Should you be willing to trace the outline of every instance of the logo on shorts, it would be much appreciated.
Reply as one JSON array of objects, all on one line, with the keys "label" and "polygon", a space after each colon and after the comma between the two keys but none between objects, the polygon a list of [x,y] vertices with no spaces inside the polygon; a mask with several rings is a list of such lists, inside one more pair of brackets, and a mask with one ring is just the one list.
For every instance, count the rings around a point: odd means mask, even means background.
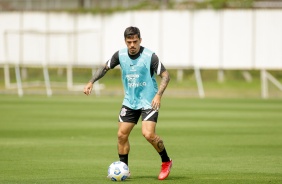
[{"label": "logo on shorts", "polygon": [[121,116],[125,116],[126,114],[127,109],[126,108],[122,108],[120,114]]}]

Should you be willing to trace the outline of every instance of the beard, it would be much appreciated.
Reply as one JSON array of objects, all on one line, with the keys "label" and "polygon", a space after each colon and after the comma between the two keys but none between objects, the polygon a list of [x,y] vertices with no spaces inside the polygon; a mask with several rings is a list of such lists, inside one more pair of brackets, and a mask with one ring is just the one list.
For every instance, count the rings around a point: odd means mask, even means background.
[{"label": "beard", "polygon": [[137,54],[139,50],[136,48],[130,48],[129,50],[129,54],[132,55],[133,55]]}]

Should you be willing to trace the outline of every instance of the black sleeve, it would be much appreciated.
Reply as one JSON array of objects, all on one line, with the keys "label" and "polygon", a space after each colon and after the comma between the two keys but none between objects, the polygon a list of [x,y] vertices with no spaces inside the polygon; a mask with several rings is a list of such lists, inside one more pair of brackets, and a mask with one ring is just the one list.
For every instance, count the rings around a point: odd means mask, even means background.
[{"label": "black sleeve", "polygon": [[151,60],[151,77],[155,72],[158,76],[159,75],[163,72],[167,70],[166,69],[164,66],[159,60],[158,56],[154,53],[153,54]]},{"label": "black sleeve", "polygon": [[106,63],[109,68],[112,69],[116,66],[120,64],[119,57],[119,51],[118,51],[114,53],[111,59],[106,62],[108,63]]}]

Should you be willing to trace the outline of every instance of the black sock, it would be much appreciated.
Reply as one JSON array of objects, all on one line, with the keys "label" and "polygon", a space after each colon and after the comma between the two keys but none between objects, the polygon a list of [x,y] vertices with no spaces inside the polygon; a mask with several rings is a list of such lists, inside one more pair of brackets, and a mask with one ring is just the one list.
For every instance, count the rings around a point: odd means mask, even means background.
[{"label": "black sock", "polygon": [[119,154],[119,157],[120,161],[124,162],[128,167],[128,154],[122,155],[123,154]]},{"label": "black sock", "polygon": [[159,153],[160,157],[161,155],[162,162],[166,162],[170,161],[170,159],[167,154],[165,147],[164,150],[160,152]]}]

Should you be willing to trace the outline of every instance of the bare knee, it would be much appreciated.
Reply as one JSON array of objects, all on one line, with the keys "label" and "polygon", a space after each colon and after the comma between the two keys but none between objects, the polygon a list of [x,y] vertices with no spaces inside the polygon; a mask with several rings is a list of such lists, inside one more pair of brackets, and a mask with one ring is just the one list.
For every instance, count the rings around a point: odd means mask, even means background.
[{"label": "bare knee", "polygon": [[123,143],[127,141],[128,139],[128,137],[129,135],[121,131],[119,131],[117,137],[118,135],[118,141],[121,143]]},{"label": "bare knee", "polygon": [[143,133],[143,135],[147,140],[149,142],[159,151],[162,151],[164,149],[164,145],[163,141],[157,134],[153,133]]},{"label": "bare knee", "polygon": [[152,143],[154,140],[156,136],[155,133],[149,132],[142,132],[142,133],[146,140]]}]

